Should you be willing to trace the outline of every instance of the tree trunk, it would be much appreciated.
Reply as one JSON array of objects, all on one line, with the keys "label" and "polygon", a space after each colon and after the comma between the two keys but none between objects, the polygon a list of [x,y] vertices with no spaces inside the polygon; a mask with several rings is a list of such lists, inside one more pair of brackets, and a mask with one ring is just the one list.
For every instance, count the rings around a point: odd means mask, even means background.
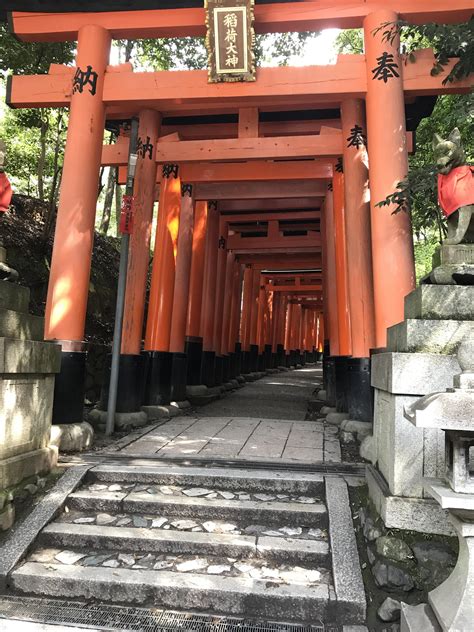
[{"label": "tree trunk", "polygon": [[108,177],[106,191],[101,222],[100,226],[99,231],[105,235],[107,234],[109,227],[111,215],[112,205],[114,197],[115,187],[115,173],[116,169],[110,166]]},{"label": "tree trunk", "polygon": [[37,173],[38,185],[38,196],[42,201],[44,198],[44,174],[46,158],[46,143],[48,128],[48,119],[43,119],[43,117],[41,121],[40,132],[40,155],[38,161]]}]

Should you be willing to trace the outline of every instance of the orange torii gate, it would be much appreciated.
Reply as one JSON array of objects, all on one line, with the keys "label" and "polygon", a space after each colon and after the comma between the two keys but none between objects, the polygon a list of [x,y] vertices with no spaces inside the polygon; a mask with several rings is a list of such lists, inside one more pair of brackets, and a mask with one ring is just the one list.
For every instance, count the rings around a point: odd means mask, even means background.
[{"label": "orange torii gate", "polygon": [[[335,66],[299,68],[260,68],[255,83],[208,84],[206,71],[134,73],[130,65],[108,66],[111,38],[169,37],[204,34],[204,10],[184,9],[127,12],[56,14],[13,14],[10,21],[15,35],[28,41],[78,40],[76,68],[52,67],[49,75],[12,77],[8,82],[7,101],[12,107],[70,107],[70,118],[47,305],[45,338],[62,342],[64,370],[58,381],[56,396],[71,399],[67,364],[83,363],[83,342],[99,167],[104,153],[102,145],[105,119],[139,117],[141,144],[136,175],[137,227],[132,240],[126,308],[131,333],[124,355],[139,355],[144,312],[145,257],[148,247],[156,178],[156,163],[164,165],[160,175],[160,212],[145,347],[155,364],[148,382],[152,385],[170,371],[169,354],[182,355],[183,314],[187,307],[182,291],[190,282],[190,295],[197,294],[189,277],[194,268],[189,248],[197,239],[205,268],[194,275],[204,280],[201,320],[205,353],[220,355],[235,332],[242,272],[241,256],[228,249],[228,223],[222,220],[222,213],[256,211],[255,200],[220,200],[218,212],[203,200],[194,204],[193,180],[184,177],[186,168],[201,167],[208,161],[322,160],[331,163],[344,156],[344,176],[335,174],[325,195],[321,215],[325,331],[333,356],[351,355],[364,361],[371,346],[384,346],[387,327],[402,318],[403,298],[414,286],[413,254],[409,216],[375,207],[408,172],[404,107],[417,96],[469,90],[470,81],[443,86],[443,75],[431,76],[432,51],[419,52],[415,64],[405,64],[400,56],[398,39],[386,43],[378,27],[401,17],[412,23],[431,21],[452,23],[468,20],[472,11],[469,0],[419,2],[371,0],[351,3],[312,2],[267,4],[256,7],[256,32],[320,29],[324,26],[364,27],[366,55],[340,55]],[[261,136],[258,109],[297,110],[311,108],[341,108],[341,129],[314,128],[303,136],[296,133]],[[178,132],[168,130],[173,137],[160,138],[162,117],[221,114],[239,112],[238,138],[204,138],[197,133],[181,140]],[[290,303],[287,332],[291,339],[300,320],[298,304]],[[288,210],[287,200],[260,200],[258,210]],[[293,198],[293,210],[314,208],[314,198]],[[370,163],[370,208],[364,191],[367,180],[366,136]],[[206,216],[206,230],[192,234],[192,224]],[[258,323],[259,310],[251,308],[250,330]],[[153,387],[148,398],[156,402],[164,391]],[[66,421],[76,421],[83,413],[77,406]],[[223,299],[227,287],[232,295],[231,309]],[[260,288],[260,275],[254,274],[252,289]],[[118,159],[110,148],[108,160]]]}]

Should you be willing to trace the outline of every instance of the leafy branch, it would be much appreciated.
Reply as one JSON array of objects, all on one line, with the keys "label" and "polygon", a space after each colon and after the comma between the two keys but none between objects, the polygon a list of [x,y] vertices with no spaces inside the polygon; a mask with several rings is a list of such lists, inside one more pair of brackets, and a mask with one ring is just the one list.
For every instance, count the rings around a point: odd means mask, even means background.
[{"label": "leafy branch", "polygon": [[436,76],[442,72],[452,58],[459,58],[443,82],[443,85],[467,78],[474,70],[474,15],[468,22],[455,25],[450,25],[430,23],[421,25],[412,25],[403,20],[384,23],[373,32],[377,33],[383,29],[382,40],[393,45],[399,35],[402,40],[402,51],[410,61],[415,61],[415,51],[428,44],[434,48],[435,62],[431,71],[431,75]]},{"label": "leafy branch", "polygon": [[383,207],[394,206],[393,215],[402,212],[410,212],[411,206],[416,206],[417,212],[412,218],[413,228],[416,233],[423,232],[428,228],[435,228],[441,240],[446,232],[444,221],[437,202],[437,170],[433,164],[412,167],[405,179],[398,183],[395,191],[376,204],[377,207]]}]

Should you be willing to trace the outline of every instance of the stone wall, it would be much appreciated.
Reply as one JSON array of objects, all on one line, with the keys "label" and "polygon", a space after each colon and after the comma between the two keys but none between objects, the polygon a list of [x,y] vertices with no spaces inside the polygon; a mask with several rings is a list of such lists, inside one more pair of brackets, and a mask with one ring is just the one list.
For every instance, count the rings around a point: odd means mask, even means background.
[{"label": "stone wall", "polygon": [[[6,281],[0,281],[0,494],[2,498],[0,513],[0,524],[9,527],[14,517],[12,490],[26,480],[41,474],[47,474],[57,462],[57,449],[50,444],[51,423],[55,373],[59,372],[61,357],[59,346],[49,342],[43,342],[43,319],[28,313],[29,289]],[[6,262],[6,252],[0,246],[0,262]]]}]

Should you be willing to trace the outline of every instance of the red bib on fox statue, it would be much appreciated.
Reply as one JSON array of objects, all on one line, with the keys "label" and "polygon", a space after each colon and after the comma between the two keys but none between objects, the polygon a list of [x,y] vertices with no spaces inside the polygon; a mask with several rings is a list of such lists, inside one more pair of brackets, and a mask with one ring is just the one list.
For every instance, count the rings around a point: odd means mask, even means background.
[{"label": "red bib on fox statue", "polygon": [[6,212],[8,209],[11,201],[12,195],[12,189],[9,181],[5,173],[0,172],[0,212]]},{"label": "red bib on fox statue", "polygon": [[446,175],[438,174],[438,201],[444,215],[448,217],[462,206],[466,206],[474,203],[474,179],[473,168],[468,165],[464,165],[454,168]]}]

